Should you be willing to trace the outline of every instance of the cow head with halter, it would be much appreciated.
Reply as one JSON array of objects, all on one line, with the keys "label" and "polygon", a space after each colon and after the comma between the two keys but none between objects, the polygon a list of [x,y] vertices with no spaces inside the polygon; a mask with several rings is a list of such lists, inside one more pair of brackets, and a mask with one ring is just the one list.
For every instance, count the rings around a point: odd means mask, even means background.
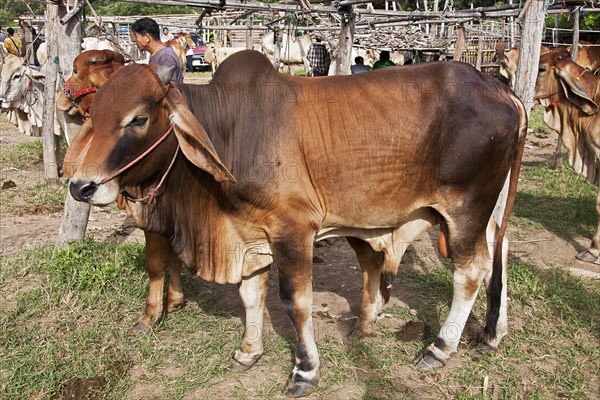
[{"label": "cow head with halter", "polygon": [[594,115],[599,111],[598,106],[591,97],[595,94],[588,92],[581,82],[583,75],[590,72],[572,61],[570,53],[565,49],[559,49],[544,54],[540,57],[539,70],[535,88],[536,99],[541,100],[542,104],[546,107],[546,111],[549,111],[560,102],[567,100],[576,106],[584,113],[588,115]]},{"label": "cow head with halter", "polygon": [[219,158],[205,130],[189,109],[178,89],[169,83],[174,71],[173,67],[134,64],[117,70],[98,92],[91,105],[91,121],[83,125],[67,152],[64,163],[66,174],[72,176],[70,189],[75,199],[97,205],[105,205],[115,200],[118,194],[124,192],[130,196],[141,196],[147,187],[141,187],[154,179],[158,181],[166,176],[164,159],[175,159],[179,147],[187,159],[201,169],[209,173],[219,182],[235,183],[235,179]]},{"label": "cow head with halter", "polygon": [[125,64],[124,58],[122,54],[111,50],[92,50],[81,53],[77,56],[73,63],[73,73],[69,79],[65,82],[64,92],[60,92],[57,99],[57,107],[71,115],[79,113],[86,116],[93,98],[90,94],[96,92],[108,79],[112,73]]},{"label": "cow head with halter", "polygon": [[0,97],[0,108],[7,109],[16,107],[20,108],[27,103],[31,106],[34,103],[40,100],[42,89],[35,87],[38,85],[43,85],[45,81],[44,74],[28,66],[21,57],[9,57],[3,66],[1,74]]}]

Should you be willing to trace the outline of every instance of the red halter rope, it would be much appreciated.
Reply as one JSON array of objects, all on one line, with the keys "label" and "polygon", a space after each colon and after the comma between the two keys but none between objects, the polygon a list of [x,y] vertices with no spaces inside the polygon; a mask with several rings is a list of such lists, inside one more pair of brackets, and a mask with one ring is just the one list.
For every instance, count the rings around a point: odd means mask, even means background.
[{"label": "red halter rope", "polygon": [[[161,143],[162,143],[173,130],[173,126],[170,126],[168,130],[151,146],[139,156],[123,167],[121,168],[110,176],[102,180],[98,185],[104,184],[112,180],[136,164],[152,151]],[[160,188],[173,165],[179,150],[179,145],[170,164],[165,173],[156,187],[149,190],[148,195],[142,198],[134,199],[128,198],[128,200],[136,202],[141,202],[148,199],[148,203],[156,204],[156,199],[155,199],[158,189]]]},{"label": "red halter rope", "polygon": [[69,99],[74,100],[78,98],[97,91],[97,88],[93,87],[88,87],[83,89],[77,90],[72,90],[71,87],[70,82],[70,78],[65,81],[64,88],[64,90],[65,94]]}]

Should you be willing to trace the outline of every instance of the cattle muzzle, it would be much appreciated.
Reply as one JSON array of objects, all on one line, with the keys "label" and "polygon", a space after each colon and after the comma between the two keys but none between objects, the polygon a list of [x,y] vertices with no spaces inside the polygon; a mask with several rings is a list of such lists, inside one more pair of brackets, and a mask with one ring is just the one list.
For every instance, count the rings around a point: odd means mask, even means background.
[{"label": "cattle muzzle", "polygon": [[92,198],[98,187],[97,183],[84,181],[80,182],[74,182],[72,181],[69,186],[70,192],[74,199],[81,202],[89,202]]}]

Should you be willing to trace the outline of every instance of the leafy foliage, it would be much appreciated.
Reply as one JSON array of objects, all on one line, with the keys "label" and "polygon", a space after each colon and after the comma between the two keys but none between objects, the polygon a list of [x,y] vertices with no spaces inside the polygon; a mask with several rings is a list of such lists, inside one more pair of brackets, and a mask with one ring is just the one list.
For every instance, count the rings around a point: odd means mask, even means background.
[{"label": "leafy foliage", "polygon": [[200,9],[196,7],[180,6],[152,5],[148,4],[124,2],[108,0],[93,0],[92,5],[97,13],[100,15],[114,15],[118,16],[137,15],[177,14],[181,14],[198,13]]},{"label": "leafy foliage", "polygon": [[[0,0],[0,24],[5,29],[12,26],[16,31],[17,25],[14,21],[16,19],[20,16],[31,14],[25,3],[21,0]],[[46,8],[45,3],[39,2],[34,3],[29,1],[29,6],[36,15],[43,15],[44,11]]]}]

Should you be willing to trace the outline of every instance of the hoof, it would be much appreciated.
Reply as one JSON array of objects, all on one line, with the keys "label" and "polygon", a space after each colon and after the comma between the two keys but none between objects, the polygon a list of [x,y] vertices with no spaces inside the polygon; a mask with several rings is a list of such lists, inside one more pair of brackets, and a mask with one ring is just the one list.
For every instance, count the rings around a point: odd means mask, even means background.
[{"label": "hoof", "polygon": [[446,364],[434,357],[432,353],[426,349],[418,355],[413,361],[417,367],[423,370],[433,370],[441,368]]},{"label": "hoof", "polygon": [[306,396],[312,393],[316,389],[317,385],[316,383],[306,382],[307,381],[294,382],[293,375],[291,375],[288,379],[284,388],[284,394],[288,397],[296,398]]},{"label": "hoof", "polygon": [[[236,350],[232,358],[228,367],[228,370],[232,372],[243,372],[248,370],[261,358],[262,354],[258,354],[253,356],[245,356],[240,350]],[[238,360],[243,358],[243,361]]]},{"label": "hoof", "polygon": [[150,327],[146,325],[141,322],[137,322],[132,329],[132,332],[137,335],[141,335],[147,333],[150,329]]},{"label": "hoof", "polygon": [[178,311],[182,309],[186,306],[187,302],[188,301],[184,300],[181,302],[172,304],[167,306],[167,311],[168,313],[172,313]]},{"label": "hoof", "polygon": [[479,343],[475,348],[474,346],[473,352],[477,355],[481,356],[489,354],[494,353],[497,351],[497,347],[495,346],[490,345],[486,343],[482,342],[483,343]]},{"label": "hoof", "polygon": [[364,330],[357,328],[353,328],[351,332],[348,334],[347,338],[351,341],[358,341],[371,337],[377,337],[377,333],[376,332],[372,330],[365,332]]},{"label": "hoof", "polygon": [[234,359],[232,359],[229,364],[228,369],[230,372],[240,373],[238,372],[244,372],[250,369],[253,365],[253,364],[248,365],[244,364],[241,363]]},{"label": "hoof", "polygon": [[600,264],[600,257],[594,255],[590,250],[586,250],[586,251],[580,253],[575,257],[579,260],[585,262],[597,264]]}]

